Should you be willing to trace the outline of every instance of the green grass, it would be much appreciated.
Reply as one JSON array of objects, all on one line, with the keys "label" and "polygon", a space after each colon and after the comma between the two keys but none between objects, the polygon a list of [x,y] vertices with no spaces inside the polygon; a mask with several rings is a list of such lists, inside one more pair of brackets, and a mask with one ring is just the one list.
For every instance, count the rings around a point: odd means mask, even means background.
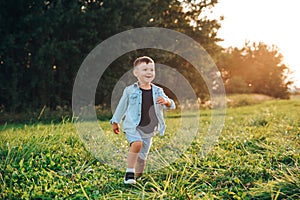
[{"label": "green grass", "polygon": [[[300,155],[300,100],[271,100],[262,103],[227,109],[226,119],[221,136],[210,152],[203,158],[200,154],[204,135],[210,121],[210,110],[201,111],[199,134],[185,152],[173,163],[161,169],[146,174],[141,182],[134,186],[123,186],[123,169],[117,169],[96,159],[87,149],[76,132],[74,124],[67,122],[56,124],[15,125],[5,125],[0,127],[0,199],[300,199],[300,169],[299,165]],[[168,113],[167,130],[165,137],[155,137],[152,150],[169,143],[174,133],[179,129],[180,117],[171,117],[179,114]],[[101,126],[110,141],[116,144],[120,144],[120,148],[127,148],[127,144],[122,135],[116,136],[112,133],[108,121],[102,121]]]}]

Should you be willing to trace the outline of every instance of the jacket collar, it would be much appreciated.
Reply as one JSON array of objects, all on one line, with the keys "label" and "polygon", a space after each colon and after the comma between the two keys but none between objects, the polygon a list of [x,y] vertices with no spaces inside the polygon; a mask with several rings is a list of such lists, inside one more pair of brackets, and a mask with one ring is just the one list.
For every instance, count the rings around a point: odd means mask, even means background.
[{"label": "jacket collar", "polygon": [[[139,84],[138,81],[134,83],[133,86],[139,88]],[[152,88],[156,87],[156,85],[152,83],[151,84]]]}]

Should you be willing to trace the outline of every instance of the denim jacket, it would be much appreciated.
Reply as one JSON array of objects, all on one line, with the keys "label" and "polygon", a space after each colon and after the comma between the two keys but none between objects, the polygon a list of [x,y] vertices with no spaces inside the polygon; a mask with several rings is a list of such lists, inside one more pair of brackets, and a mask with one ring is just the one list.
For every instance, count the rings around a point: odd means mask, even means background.
[{"label": "denim jacket", "polygon": [[[123,131],[126,133],[135,133],[137,127],[140,122],[141,118],[142,102],[142,92],[139,87],[138,82],[126,87],[123,92],[123,94],[114,113],[110,123],[120,123],[125,114],[125,118],[123,124]],[[163,109],[167,109],[168,107],[157,104],[156,101],[157,97],[161,96],[171,101],[171,107],[168,109],[175,109],[175,105],[174,101],[167,96],[164,92],[163,89],[151,83],[152,88],[153,100],[154,104],[154,108],[158,121],[158,126],[156,131],[159,131],[160,135],[163,136],[165,131],[166,127],[163,114]]]}]

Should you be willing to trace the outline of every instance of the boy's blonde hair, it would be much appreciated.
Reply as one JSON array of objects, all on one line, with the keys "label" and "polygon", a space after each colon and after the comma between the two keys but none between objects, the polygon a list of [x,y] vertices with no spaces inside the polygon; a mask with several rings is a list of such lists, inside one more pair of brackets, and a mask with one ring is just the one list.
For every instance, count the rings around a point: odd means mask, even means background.
[{"label": "boy's blonde hair", "polygon": [[135,67],[140,64],[143,63],[150,64],[148,63],[153,63],[154,65],[154,60],[151,58],[147,56],[141,56],[143,57],[138,57],[134,62],[133,64],[134,66]]}]

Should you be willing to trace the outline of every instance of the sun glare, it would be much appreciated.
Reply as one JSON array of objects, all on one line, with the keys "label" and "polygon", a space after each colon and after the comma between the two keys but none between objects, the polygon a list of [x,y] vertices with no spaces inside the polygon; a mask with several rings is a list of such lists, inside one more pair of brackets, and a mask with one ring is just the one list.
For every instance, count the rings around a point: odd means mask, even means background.
[{"label": "sun glare", "polygon": [[300,87],[300,60],[298,55],[298,51],[300,44],[300,32],[297,27],[297,20],[300,19],[300,14],[298,11],[298,0],[290,0],[285,2],[277,0],[266,0],[262,1],[256,0],[219,0],[219,2],[213,9],[212,15],[216,18],[220,16],[224,16],[224,20],[221,23],[221,28],[218,32],[218,37],[219,37],[225,40],[219,44],[225,47],[233,46],[236,47],[243,47],[246,41],[255,42],[263,42],[268,45],[276,45],[279,49],[284,58],[284,62],[294,73],[292,76],[297,86]]}]

